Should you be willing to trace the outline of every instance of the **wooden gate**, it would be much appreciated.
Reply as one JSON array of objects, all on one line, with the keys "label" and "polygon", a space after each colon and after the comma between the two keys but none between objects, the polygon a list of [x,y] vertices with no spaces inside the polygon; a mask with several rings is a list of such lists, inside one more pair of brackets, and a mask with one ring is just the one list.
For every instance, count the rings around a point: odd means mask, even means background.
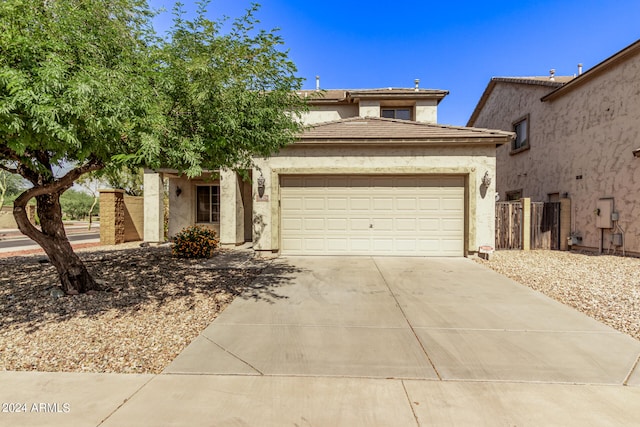
[{"label": "wooden gate", "polygon": [[521,201],[513,201],[511,202],[500,202],[496,203],[496,222],[495,226],[496,234],[496,240],[495,245],[496,249],[522,249],[523,205]]},{"label": "wooden gate", "polygon": [[531,202],[531,249],[535,249],[560,250],[560,202]]},{"label": "wooden gate", "polygon": [[[530,210],[530,249],[541,249],[560,250],[560,202],[532,202]],[[522,201],[513,201],[496,203],[496,221],[495,226],[496,232],[495,249],[523,249],[523,229],[524,213]]]}]

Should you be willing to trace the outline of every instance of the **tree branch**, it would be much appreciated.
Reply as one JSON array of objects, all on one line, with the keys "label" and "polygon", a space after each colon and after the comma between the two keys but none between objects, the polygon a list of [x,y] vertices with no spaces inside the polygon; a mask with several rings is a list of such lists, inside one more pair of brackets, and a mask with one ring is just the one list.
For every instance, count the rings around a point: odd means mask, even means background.
[{"label": "tree branch", "polygon": [[38,196],[60,192],[70,188],[79,177],[86,173],[102,169],[104,166],[101,161],[92,158],[89,162],[70,171],[62,177],[53,181],[53,182],[31,188],[22,193],[14,202],[14,206],[20,206],[24,207],[30,199]]}]

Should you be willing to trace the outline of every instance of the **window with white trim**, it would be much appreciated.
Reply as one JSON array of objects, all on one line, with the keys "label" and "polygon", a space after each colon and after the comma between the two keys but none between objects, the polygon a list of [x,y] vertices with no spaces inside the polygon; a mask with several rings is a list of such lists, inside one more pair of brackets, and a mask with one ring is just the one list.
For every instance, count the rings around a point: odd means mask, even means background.
[{"label": "window with white trim", "polygon": [[200,185],[196,187],[196,223],[219,223],[220,219],[220,187],[217,185]]}]

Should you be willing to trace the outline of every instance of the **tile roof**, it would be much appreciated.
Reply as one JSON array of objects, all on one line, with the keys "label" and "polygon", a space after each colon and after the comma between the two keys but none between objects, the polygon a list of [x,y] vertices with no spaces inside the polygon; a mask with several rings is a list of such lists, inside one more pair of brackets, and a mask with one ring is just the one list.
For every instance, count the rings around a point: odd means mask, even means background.
[{"label": "tile roof", "polygon": [[423,144],[450,143],[480,143],[503,144],[512,140],[514,133],[502,131],[463,127],[450,126],[403,120],[367,117],[356,117],[318,124],[305,130],[296,144],[313,143],[329,144],[333,143],[342,144],[346,142],[361,143],[419,143]]},{"label": "tile roof", "polygon": [[503,82],[521,84],[528,84],[546,86],[554,87],[558,87],[562,86],[575,78],[575,76],[555,76],[552,81],[549,76],[526,76],[524,77],[494,77],[490,80],[497,82]]},{"label": "tile roof", "polygon": [[474,126],[480,112],[488,100],[495,86],[500,83],[515,84],[549,87],[550,90],[554,91],[566,85],[577,77],[571,76],[554,76],[554,80],[552,81],[549,76],[532,76],[530,77],[493,77],[489,82],[468,121],[467,126]]},{"label": "tile roof", "polygon": [[430,89],[400,88],[377,88],[375,89],[334,89],[317,91],[315,90],[305,90],[297,92],[299,95],[310,99],[312,103],[329,103],[344,102],[348,103],[353,102],[359,98],[365,98],[382,99],[386,98],[403,99],[409,98],[416,99],[422,99],[426,98],[442,100],[449,92],[444,90]]},{"label": "tile roof", "polygon": [[638,40],[609,57],[570,81],[570,82],[554,90],[546,95],[541,99],[543,102],[550,101],[560,97],[569,92],[579,87],[585,83],[615,67],[619,64],[636,55],[640,54],[640,40]]}]

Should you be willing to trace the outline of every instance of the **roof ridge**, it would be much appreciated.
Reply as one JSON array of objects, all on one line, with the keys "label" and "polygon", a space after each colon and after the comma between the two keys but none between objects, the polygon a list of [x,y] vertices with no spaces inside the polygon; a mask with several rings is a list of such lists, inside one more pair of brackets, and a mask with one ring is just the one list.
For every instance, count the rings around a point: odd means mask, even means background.
[{"label": "roof ridge", "polygon": [[470,127],[449,125],[408,120],[379,117],[367,117],[355,116],[331,121],[312,124],[307,127],[309,131],[317,130],[322,131],[321,128],[339,124],[359,122],[365,123],[369,122],[386,123],[393,123],[404,126],[414,126],[420,128],[438,129],[469,132],[480,135],[507,136],[512,137],[515,133],[507,131],[491,129]]}]

